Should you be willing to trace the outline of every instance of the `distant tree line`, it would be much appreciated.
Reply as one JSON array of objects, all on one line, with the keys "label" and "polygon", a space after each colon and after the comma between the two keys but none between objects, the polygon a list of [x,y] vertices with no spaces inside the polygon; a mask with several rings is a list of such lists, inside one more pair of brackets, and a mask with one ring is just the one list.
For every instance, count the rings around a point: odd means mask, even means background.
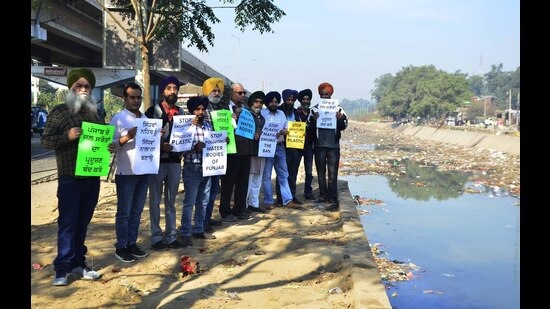
[{"label": "distant tree line", "polygon": [[382,116],[387,116],[397,119],[408,117],[433,118],[441,118],[455,113],[457,109],[466,107],[478,114],[487,112],[472,102],[474,96],[481,98],[492,97],[496,105],[491,111],[498,110],[502,111],[508,109],[509,93],[511,89],[511,109],[518,109],[518,94],[520,90],[520,66],[514,71],[503,71],[503,64],[491,65],[491,71],[483,75],[470,75],[459,72],[449,73],[439,70],[434,65],[429,65],[417,67],[413,66],[405,67],[394,75],[387,73],[375,79],[375,87],[371,93],[371,101],[365,99],[351,100],[343,99],[340,103],[349,115],[354,115],[376,111]]}]

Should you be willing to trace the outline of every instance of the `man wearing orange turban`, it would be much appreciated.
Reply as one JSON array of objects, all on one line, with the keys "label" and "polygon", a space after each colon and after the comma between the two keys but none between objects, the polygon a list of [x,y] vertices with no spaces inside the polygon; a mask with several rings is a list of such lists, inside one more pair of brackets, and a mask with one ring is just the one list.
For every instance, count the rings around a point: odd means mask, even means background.
[{"label": "man wearing orange turban", "polygon": [[[317,128],[317,120],[319,116],[318,104],[311,109],[313,119],[311,123],[312,130],[316,131],[314,146],[315,158],[315,163],[317,171],[319,187],[319,196],[316,201],[317,203],[328,202],[329,204],[326,210],[334,211],[339,209],[339,205],[337,185],[337,180],[340,155],[340,149],[339,142],[341,135],[341,131],[346,129],[348,124],[348,120],[344,111],[340,106],[336,114],[336,128]],[[334,89],[331,84],[325,82],[318,85],[318,91],[321,99],[331,99]]]},{"label": "man wearing orange turban", "polygon": [[322,91],[330,96],[332,96],[334,90],[333,86],[329,83],[327,82],[322,82],[318,87],[318,89],[319,95]]}]

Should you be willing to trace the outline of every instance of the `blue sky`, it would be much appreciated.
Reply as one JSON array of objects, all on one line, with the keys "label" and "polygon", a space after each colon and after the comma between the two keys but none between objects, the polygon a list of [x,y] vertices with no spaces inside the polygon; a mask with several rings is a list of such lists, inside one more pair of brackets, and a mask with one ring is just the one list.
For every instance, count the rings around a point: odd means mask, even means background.
[{"label": "blue sky", "polygon": [[[492,65],[502,63],[505,71],[514,71],[520,64],[520,4],[519,0],[286,0],[274,0],[275,4],[287,14],[277,23],[273,24],[274,33],[260,33],[249,28],[243,33],[233,26],[234,11],[230,9],[214,9],[221,22],[212,26],[215,36],[214,47],[209,47],[209,53],[201,53],[194,49],[188,50],[215,69],[233,80],[242,82],[247,90],[280,91],[287,88],[299,90],[310,87],[314,94],[314,99],[318,97],[316,89],[321,82],[330,82],[335,88],[333,99],[370,99],[370,92],[373,88],[375,79],[386,73],[396,74],[404,67],[411,66],[434,65],[439,69],[451,73],[459,70],[470,75],[483,74],[489,71]],[[211,6],[220,6],[223,1],[207,0]]]}]

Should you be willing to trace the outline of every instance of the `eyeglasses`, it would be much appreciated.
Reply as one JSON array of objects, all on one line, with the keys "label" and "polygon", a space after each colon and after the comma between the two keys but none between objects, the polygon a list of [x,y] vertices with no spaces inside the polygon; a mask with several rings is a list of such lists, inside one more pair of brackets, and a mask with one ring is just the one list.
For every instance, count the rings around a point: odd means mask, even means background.
[{"label": "eyeglasses", "polygon": [[237,91],[233,93],[235,93],[241,95],[245,95],[246,93],[246,91]]}]

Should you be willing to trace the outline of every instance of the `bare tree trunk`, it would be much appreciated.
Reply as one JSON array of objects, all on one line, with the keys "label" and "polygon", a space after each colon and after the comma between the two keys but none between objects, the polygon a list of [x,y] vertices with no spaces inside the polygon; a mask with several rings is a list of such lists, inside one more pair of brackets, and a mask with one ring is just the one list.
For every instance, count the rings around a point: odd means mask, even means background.
[{"label": "bare tree trunk", "polygon": [[151,102],[150,76],[148,48],[146,44],[141,50],[142,58],[142,63],[143,85],[143,103],[142,103],[145,111],[152,105]]}]

